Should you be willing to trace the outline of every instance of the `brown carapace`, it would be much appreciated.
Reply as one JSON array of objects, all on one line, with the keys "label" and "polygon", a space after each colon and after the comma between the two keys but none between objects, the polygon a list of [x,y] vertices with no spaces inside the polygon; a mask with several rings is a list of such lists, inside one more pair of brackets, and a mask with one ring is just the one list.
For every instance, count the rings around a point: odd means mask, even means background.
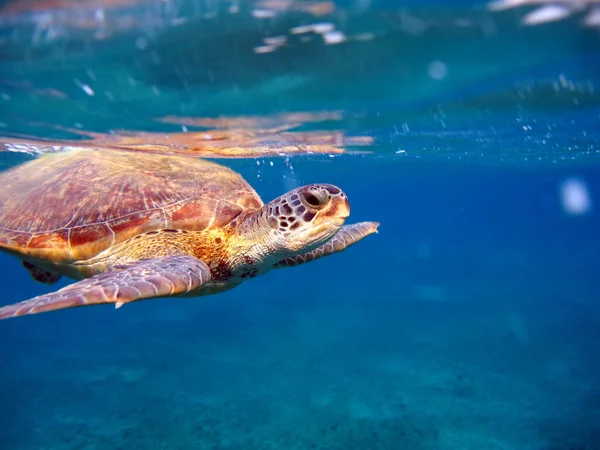
[{"label": "brown carapace", "polygon": [[296,265],[341,251],[377,230],[378,222],[343,225],[350,212],[347,196],[338,187],[327,184],[313,184],[297,188],[265,204],[251,186],[236,172],[223,166],[194,157],[115,150],[97,150],[84,148],[44,156],[0,173],[0,249],[18,257],[34,279],[47,284],[55,283],[63,275],[79,281],[57,291],[0,308],[0,319],[86,305],[113,303],[116,307],[142,299],[176,296],[199,296],[221,292],[272,269]]}]

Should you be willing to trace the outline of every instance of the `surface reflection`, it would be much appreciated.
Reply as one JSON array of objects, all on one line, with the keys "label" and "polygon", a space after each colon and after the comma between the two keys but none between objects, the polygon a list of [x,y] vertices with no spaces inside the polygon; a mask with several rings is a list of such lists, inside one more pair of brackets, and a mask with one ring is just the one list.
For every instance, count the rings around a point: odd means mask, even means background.
[{"label": "surface reflection", "polygon": [[[349,136],[339,129],[316,129],[305,131],[297,129],[310,124],[331,124],[344,118],[342,112],[310,112],[288,113],[266,117],[234,117],[200,118],[169,116],[158,119],[161,123],[181,125],[182,131],[173,132],[120,131],[109,133],[103,133],[56,126],[48,127],[78,136],[74,139],[48,140],[41,140],[25,136],[0,139],[0,151],[18,152],[33,155],[61,151],[73,147],[115,148],[149,152],[193,155],[205,157],[226,158],[247,158],[281,155],[362,153],[366,152],[357,148],[373,145],[373,138],[369,136]],[[351,150],[347,147],[358,147]],[[195,130],[189,128],[202,128]]]}]

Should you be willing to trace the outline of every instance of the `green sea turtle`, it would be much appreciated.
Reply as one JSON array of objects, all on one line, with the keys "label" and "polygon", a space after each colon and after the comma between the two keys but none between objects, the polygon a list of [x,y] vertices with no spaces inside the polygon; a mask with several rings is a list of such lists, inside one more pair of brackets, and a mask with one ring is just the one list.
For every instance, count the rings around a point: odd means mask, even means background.
[{"label": "green sea turtle", "polygon": [[48,154],[0,174],[0,249],[18,257],[36,280],[51,285],[63,275],[80,280],[60,290],[0,308],[0,319],[42,312],[111,302],[118,308],[124,304],[145,299],[175,296],[198,296],[222,292],[271,269],[298,265],[342,250],[377,230],[379,223],[371,222],[343,225],[350,212],[347,197],[339,188],[329,184],[314,184],[296,188],[265,205],[250,185],[235,171],[212,162],[192,157],[113,150],[74,149],[64,153]]}]

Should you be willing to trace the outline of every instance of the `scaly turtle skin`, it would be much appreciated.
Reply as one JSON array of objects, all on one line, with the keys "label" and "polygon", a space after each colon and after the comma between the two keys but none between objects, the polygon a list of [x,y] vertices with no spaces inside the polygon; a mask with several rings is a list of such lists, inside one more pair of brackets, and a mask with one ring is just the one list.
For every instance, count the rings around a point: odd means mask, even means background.
[{"label": "scaly turtle skin", "polygon": [[35,279],[48,284],[56,282],[63,275],[80,280],[58,291],[0,308],[0,319],[48,311],[96,304],[113,303],[117,308],[126,303],[144,299],[174,296],[197,296],[222,292],[271,269],[296,265],[342,250],[377,230],[379,223],[371,222],[343,225],[350,212],[347,198],[339,188],[326,184],[314,184],[294,189],[265,205],[251,186],[237,173],[218,164],[191,157],[110,150],[77,149],[66,153],[46,155],[0,174],[0,248],[19,258]]}]

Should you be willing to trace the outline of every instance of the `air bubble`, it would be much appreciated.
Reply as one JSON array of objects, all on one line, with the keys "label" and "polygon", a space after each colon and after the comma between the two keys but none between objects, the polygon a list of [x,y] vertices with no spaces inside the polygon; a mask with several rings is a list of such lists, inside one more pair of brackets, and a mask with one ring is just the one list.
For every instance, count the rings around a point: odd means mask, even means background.
[{"label": "air bubble", "polygon": [[560,199],[564,212],[570,215],[582,215],[587,213],[591,210],[592,206],[591,198],[586,183],[582,180],[578,178],[569,178],[562,182],[560,186]]},{"label": "air bubble", "polygon": [[447,77],[448,71],[447,65],[440,61],[434,61],[429,64],[428,69],[428,73],[430,77],[436,80],[441,80]]}]

